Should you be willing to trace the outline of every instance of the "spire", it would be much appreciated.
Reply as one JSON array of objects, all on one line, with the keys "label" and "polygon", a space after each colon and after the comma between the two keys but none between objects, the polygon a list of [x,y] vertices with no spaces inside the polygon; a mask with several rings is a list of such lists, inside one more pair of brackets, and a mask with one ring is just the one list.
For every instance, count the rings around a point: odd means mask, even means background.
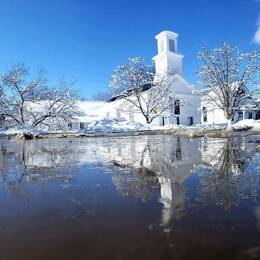
[{"label": "spire", "polygon": [[168,31],[164,31],[155,36],[156,41],[157,39],[158,53],[153,59],[155,63],[156,74],[159,75],[164,74],[162,75],[167,75],[176,74],[183,75],[183,71],[182,64],[183,55],[182,55],[178,53],[178,44],[177,40],[178,38],[178,34],[174,32]]}]

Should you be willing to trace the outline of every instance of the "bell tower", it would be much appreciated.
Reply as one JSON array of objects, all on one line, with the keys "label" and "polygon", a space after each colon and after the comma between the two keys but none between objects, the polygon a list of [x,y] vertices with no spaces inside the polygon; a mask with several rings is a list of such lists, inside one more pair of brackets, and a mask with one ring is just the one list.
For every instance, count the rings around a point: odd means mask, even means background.
[{"label": "bell tower", "polygon": [[178,38],[178,34],[174,32],[168,31],[164,31],[155,36],[156,41],[157,39],[158,53],[153,59],[155,63],[156,74],[157,76],[161,75],[165,75],[178,74],[182,76],[183,75],[183,71],[182,60],[184,56],[178,53],[178,44],[177,40]]}]

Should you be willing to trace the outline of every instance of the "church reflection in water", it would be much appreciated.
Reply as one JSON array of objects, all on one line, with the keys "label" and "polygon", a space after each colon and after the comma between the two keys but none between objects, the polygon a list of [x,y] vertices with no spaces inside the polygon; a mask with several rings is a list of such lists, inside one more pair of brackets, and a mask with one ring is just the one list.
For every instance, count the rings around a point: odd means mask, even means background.
[{"label": "church reflection in water", "polygon": [[[40,140],[19,142],[15,140],[0,140],[0,170],[4,186],[8,189],[22,189],[23,183],[45,179],[55,179],[74,178],[77,174],[77,169],[85,165],[97,165],[111,169],[109,172],[112,176],[112,181],[120,195],[134,197],[143,201],[149,200],[153,194],[158,194],[162,209],[162,225],[166,225],[175,219],[180,219],[185,215],[187,207],[211,203],[222,206],[227,209],[237,205],[244,198],[255,199],[258,191],[259,176],[258,178],[260,155],[259,141],[253,138],[221,139],[200,138],[196,139],[181,138],[168,135],[160,136],[145,136],[114,138]],[[193,200],[194,191],[197,192],[198,201]],[[191,185],[193,186],[193,194],[190,190]]]}]

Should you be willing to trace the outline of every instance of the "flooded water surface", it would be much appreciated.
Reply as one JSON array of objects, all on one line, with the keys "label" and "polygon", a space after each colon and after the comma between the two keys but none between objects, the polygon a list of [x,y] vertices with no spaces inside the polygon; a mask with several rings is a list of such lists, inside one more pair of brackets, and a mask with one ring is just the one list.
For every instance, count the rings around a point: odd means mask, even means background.
[{"label": "flooded water surface", "polygon": [[0,260],[72,259],[216,259],[260,259],[260,136],[230,139],[211,139],[207,138],[189,139],[165,135],[155,136],[125,137],[119,138],[54,139],[23,141],[0,139]]}]

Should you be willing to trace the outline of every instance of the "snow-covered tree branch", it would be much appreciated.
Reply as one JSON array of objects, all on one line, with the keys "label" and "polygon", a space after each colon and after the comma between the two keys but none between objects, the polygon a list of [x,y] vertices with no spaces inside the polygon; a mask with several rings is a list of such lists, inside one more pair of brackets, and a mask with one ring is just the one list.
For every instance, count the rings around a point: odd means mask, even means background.
[{"label": "snow-covered tree branch", "polygon": [[77,114],[77,108],[75,104],[76,96],[72,89],[72,83],[61,81],[57,88],[49,87],[45,78],[43,77],[42,72],[33,80],[28,79],[29,75],[28,69],[26,68],[24,64],[18,64],[12,68],[9,72],[1,76],[0,81],[0,85],[3,92],[0,109],[1,109],[0,114],[3,116],[10,126],[41,128],[53,129],[62,128],[66,122]]},{"label": "snow-covered tree branch", "polygon": [[92,100],[97,101],[106,101],[110,99],[111,97],[111,93],[109,92],[105,92],[101,91],[96,94],[92,96]]},{"label": "snow-covered tree branch", "polygon": [[135,110],[142,113],[145,118],[147,123],[151,123],[154,119],[160,115],[169,108],[169,85],[165,81],[165,77],[163,76],[155,78],[155,73],[154,73],[151,65],[146,64],[144,59],[140,57],[135,58],[130,58],[127,64],[117,67],[112,75],[112,79],[110,83],[110,90],[114,96],[120,95],[120,97],[127,101]]},{"label": "snow-covered tree branch", "polygon": [[233,47],[226,43],[224,43],[222,47],[211,51],[205,48],[200,52],[198,56],[201,62],[199,69],[199,83],[204,90],[203,93],[205,96],[207,101],[212,103],[219,109],[223,110],[224,114],[228,121],[228,127],[230,127],[233,118],[235,114],[245,102],[246,100],[251,98],[252,90],[259,80],[260,65],[259,62],[259,54],[255,50],[251,53],[242,53],[237,47]]}]

